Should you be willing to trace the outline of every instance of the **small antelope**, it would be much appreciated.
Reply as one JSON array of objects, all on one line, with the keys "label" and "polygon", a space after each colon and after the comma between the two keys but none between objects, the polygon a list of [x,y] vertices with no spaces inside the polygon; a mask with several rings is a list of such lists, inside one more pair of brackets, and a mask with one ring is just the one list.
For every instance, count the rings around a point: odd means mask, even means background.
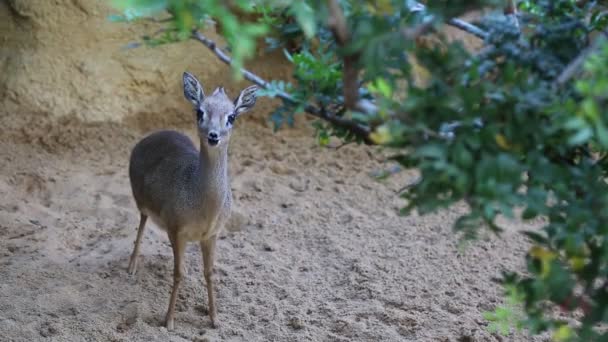
[{"label": "small antelope", "polygon": [[247,87],[233,100],[229,99],[223,87],[218,88],[207,98],[199,81],[187,71],[183,73],[183,85],[185,98],[194,104],[200,147],[199,151],[188,137],[178,132],[166,130],[153,133],[139,141],[132,150],[129,167],[129,174],[133,196],[140,213],[140,221],[133,251],[130,258],[128,273],[134,274],[137,268],[139,249],[148,216],[161,228],[167,232],[174,256],[173,284],[165,322],[167,329],[172,330],[174,326],[174,311],[180,283],[183,277],[182,263],[187,241],[199,241],[203,259],[204,274],[208,295],[208,310],[212,326],[216,327],[216,313],[213,278],[214,256],[216,239],[230,215],[232,199],[228,170],[228,146],[232,128],[237,117],[253,108],[256,102],[256,86]]}]

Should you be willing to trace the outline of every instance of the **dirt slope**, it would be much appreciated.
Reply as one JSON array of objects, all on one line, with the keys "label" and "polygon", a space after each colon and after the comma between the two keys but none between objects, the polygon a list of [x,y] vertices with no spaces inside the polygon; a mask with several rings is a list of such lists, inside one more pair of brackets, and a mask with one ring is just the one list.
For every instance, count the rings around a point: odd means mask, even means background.
[{"label": "dirt slope", "polygon": [[[189,106],[181,94],[180,84],[183,70],[187,70],[195,74],[211,88],[223,83],[230,94],[235,94],[245,83],[236,84],[224,65],[199,43],[192,41],[154,48],[125,49],[128,43],[134,42],[144,35],[155,31],[160,27],[149,23],[134,24],[112,23],[106,18],[114,12],[106,5],[110,1],[84,0],[11,0],[0,2],[0,108],[7,113],[36,113],[53,118],[76,117],[84,121],[109,121],[136,120],[142,125],[168,124],[184,122],[191,117],[179,114],[187,112]],[[254,71],[266,78],[286,79],[290,75],[289,66],[285,62],[277,63],[276,57],[271,56],[251,66]],[[212,29],[205,34],[221,43]]]}]

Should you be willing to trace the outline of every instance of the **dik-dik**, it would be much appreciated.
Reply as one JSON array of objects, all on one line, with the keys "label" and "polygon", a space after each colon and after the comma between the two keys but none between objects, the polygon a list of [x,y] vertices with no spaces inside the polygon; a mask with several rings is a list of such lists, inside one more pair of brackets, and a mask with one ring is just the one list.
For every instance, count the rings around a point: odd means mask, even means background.
[{"label": "dik-dik", "polygon": [[202,252],[204,273],[208,296],[208,310],[212,326],[216,327],[216,311],[213,278],[214,256],[217,236],[230,216],[232,197],[228,169],[228,146],[233,126],[238,116],[252,109],[256,102],[256,86],[247,87],[232,101],[221,86],[209,96],[205,96],[202,85],[192,74],[185,72],[183,76],[184,95],[194,106],[200,146],[198,150],[188,137],[178,132],[166,130],[153,133],[139,141],[132,150],[129,167],[129,174],[133,195],[140,214],[140,222],[128,269],[129,274],[134,274],[137,268],[139,249],[148,216],[162,229],[167,232],[174,256],[173,284],[165,322],[167,329],[174,329],[174,311],[179,288],[183,275],[182,264],[187,241],[198,241]]}]

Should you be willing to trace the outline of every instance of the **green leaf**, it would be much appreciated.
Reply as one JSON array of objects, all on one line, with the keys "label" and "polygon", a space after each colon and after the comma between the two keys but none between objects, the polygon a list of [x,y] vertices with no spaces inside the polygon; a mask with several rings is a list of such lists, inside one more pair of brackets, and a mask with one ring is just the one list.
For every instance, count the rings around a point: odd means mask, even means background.
[{"label": "green leaf", "polygon": [[315,14],[312,8],[308,5],[306,1],[295,1],[291,3],[290,12],[295,18],[302,29],[307,39],[313,38],[316,32],[316,23]]},{"label": "green leaf", "polygon": [[445,152],[440,146],[436,145],[426,145],[421,147],[414,152],[415,155],[421,158],[439,159],[443,159],[445,155]]},{"label": "green leaf", "polygon": [[608,130],[604,124],[601,120],[598,120],[595,127],[596,128],[596,132],[599,142],[603,147],[608,148]]},{"label": "green leaf", "polygon": [[522,213],[522,219],[527,220],[529,220],[534,218],[538,216],[538,211],[530,207],[527,207]]},{"label": "green leaf", "polygon": [[109,15],[107,18],[108,21],[113,22],[126,22],[128,21],[126,17],[122,15],[112,14],[114,15]]},{"label": "green leaf", "polygon": [[379,94],[384,97],[388,98],[392,97],[392,92],[393,92],[392,88],[384,78],[377,78],[373,83],[368,86],[368,88],[370,92]]},{"label": "green leaf", "polygon": [[330,140],[330,138],[326,131],[321,131],[318,137],[318,141],[321,147],[322,146],[326,146],[329,144]]},{"label": "green leaf", "polygon": [[580,145],[587,142],[593,135],[593,133],[592,129],[588,127],[584,127],[577,132],[568,139],[568,143],[571,145]]}]

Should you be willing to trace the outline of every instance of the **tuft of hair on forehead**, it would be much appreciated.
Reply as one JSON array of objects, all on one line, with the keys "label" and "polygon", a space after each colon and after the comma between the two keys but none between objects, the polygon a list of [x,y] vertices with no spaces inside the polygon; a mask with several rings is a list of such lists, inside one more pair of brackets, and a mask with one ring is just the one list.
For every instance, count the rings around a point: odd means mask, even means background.
[{"label": "tuft of hair on forehead", "polygon": [[225,92],[222,87],[217,87],[214,91],[211,96],[207,97],[202,105],[202,108],[207,114],[210,118],[218,116],[222,117],[234,112],[234,105],[232,101]]},{"label": "tuft of hair on forehead", "polygon": [[223,86],[219,86],[221,87],[217,87],[213,92],[212,95],[216,95],[220,94],[224,95],[228,96],[227,95]]}]

